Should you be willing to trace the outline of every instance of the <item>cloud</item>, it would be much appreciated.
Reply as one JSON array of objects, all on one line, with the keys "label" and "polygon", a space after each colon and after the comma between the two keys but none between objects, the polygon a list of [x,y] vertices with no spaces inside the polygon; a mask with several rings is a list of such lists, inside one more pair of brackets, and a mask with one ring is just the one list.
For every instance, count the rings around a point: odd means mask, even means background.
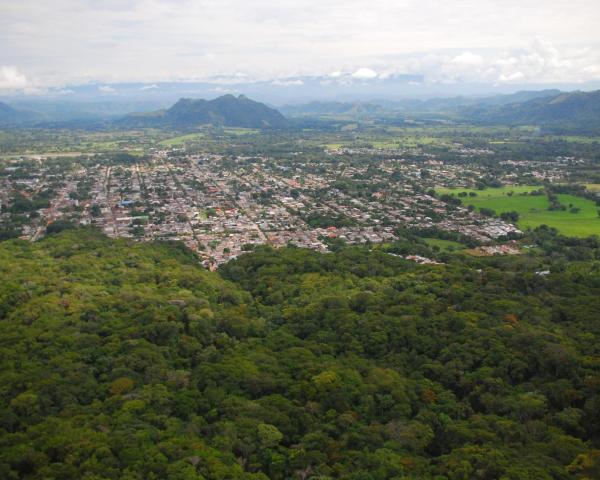
[{"label": "cloud", "polygon": [[506,83],[522,81],[525,77],[525,76],[522,72],[518,71],[507,75],[503,74],[502,73],[498,79],[498,81],[502,83]]},{"label": "cloud", "polygon": [[112,87],[107,85],[103,85],[98,87],[98,91],[101,93],[111,94],[112,93],[116,93],[116,89],[115,89]]},{"label": "cloud", "polygon": [[12,66],[2,66],[0,69],[0,90],[18,90],[25,89],[28,85],[28,81],[25,75],[20,72],[16,67]]},{"label": "cloud", "polygon": [[145,85],[139,88],[141,89],[138,90],[144,91],[148,90],[157,89],[159,88],[157,84],[153,84],[149,85]]},{"label": "cloud", "polygon": [[369,68],[365,68],[363,67],[358,69],[353,73],[352,73],[351,77],[357,79],[372,79],[377,77],[377,72]]},{"label": "cloud", "polygon": [[458,65],[474,66],[482,64],[484,60],[482,56],[474,54],[470,52],[464,52],[459,55],[455,56],[452,60],[452,62]]},{"label": "cloud", "polygon": [[[600,65],[600,40],[597,27],[600,5],[597,0],[454,0],[447,2],[431,0],[306,0],[299,2],[288,0],[201,0],[51,0],[19,0],[18,2],[0,1],[0,58],[5,65],[15,65],[24,71],[0,72],[0,84],[23,88],[23,82],[39,87],[61,87],[92,82],[109,85],[125,82],[153,83],[166,81],[201,80],[217,77],[230,78],[240,71],[255,80],[267,81],[308,76],[353,81],[364,81],[400,73],[422,74],[433,82],[495,82],[521,72],[523,82],[579,82],[600,78],[595,66]],[[532,46],[532,32],[545,40]]]},{"label": "cloud", "polygon": [[300,86],[304,84],[303,80],[297,79],[276,79],[271,82],[272,85],[288,87],[286,86]]},{"label": "cloud", "polygon": [[456,52],[451,54],[435,52],[420,56],[406,56],[395,60],[396,72],[424,75],[425,82],[432,83],[486,83],[492,85],[497,83],[574,84],[600,80],[600,51],[586,48],[559,47],[550,42],[537,38],[520,48],[480,51],[476,53],[469,51]]}]

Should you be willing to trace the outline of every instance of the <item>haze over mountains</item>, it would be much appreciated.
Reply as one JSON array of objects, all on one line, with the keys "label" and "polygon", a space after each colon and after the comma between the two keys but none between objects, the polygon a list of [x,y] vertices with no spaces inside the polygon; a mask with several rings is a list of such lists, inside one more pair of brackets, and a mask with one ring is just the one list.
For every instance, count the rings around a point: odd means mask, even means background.
[{"label": "haze over mountains", "polygon": [[314,115],[354,114],[361,115],[375,115],[393,112],[399,113],[404,112],[454,112],[464,108],[478,106],[483,107],[506,105],[524,102],[532,99],[555,96],[561,94],[561,90],[551,89],[553,90],[521,91],[511,94],[484,97],[462,96],[426,98],[428,99],[408,98],[397,100],[386,100],[363,102],[317,101],[301,104],[284,105],[279,109],[283,114],[291,116]]},{"label": "haze over mountains", "polygon": [[600,131],[600,90],[591,92],[564,92],[553,90],[522,91],[511,94],[480,98],[472,97],[460,97],[421,99],[382,100],[365,102],[315,101],[304,104],[284,105],[277,109],[242,95],[236,96],[227,94],[211,100],[182,98],[168,108],[156,109],[153,101],[135,102],[65,103],[48,101],[38,104],[32,102],[25,104],[16,102],[15,106],[0,102],[0,125],[11,126],[33,126],[46,127],[70,125],[116,128],[167,127],[185,129],[207,124],[234,127],[257,128],[286,128],[293,124],[289,119],[308,118],[327,118],[338,117],[348,119],[381,118],[400,120],[414,116],[420,120],[430,118],[453,122],[478,124],[533,125],[548,129],[569,132],[594,133]]},{"label": "haze over mountains", "polygon": [[487,123],[496,124],[520,125],[527,124],[551,126],[563,126],[567,128],[582,129],[591,131],[596,130],[600,124],[600,91],[582,92],[560,93],[551,96],[535,98],[521,103],[512,103],[501,105],[486,105],[465,110],[465,115],[469,118]]}]

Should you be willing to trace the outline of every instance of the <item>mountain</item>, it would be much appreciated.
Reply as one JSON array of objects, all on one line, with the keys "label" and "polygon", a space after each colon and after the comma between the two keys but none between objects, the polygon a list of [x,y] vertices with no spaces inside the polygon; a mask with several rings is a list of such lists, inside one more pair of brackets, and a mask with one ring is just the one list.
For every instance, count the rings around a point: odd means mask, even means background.
[{"label": "mountain", "polygon": [[291,116],[332,115],[369,116],[386,113],[386,108],[381,105],[376,103],[356,102],[338,102],[334,101],[328,102],[314,101],[309,103],[296,105],[285,105],[279,109],[285,115]]},{"label": "mountain", "polygon": [[209,124],[233,127],[256,128],[279,128],[287,126],[287,120],[280,112],[261,103],[252,100],[242,95],[236,96],[229,94],[211,100],[182,98],[169,109],[156,111],[144,114],[134,114],[121,119],[119,123],[129,126],[168,126],[181,127],[196,126],[200,124]]},{"label": "mountain", "polygon": [[494,124],[521,125],[535,125],[552,130],[570,131],[585,133],[597,133],[600,129],[600,90],[590,92],[584,92],[578,91],[534,98],[523,102],[516,102],[498,106],[481,104],[464,109],[461,113],[465,118],[483,123]]},{"label": "mountain", "polygon": [[547,89],[543,90],[528,90],[520,91],[510,94],[497,95],[481,99],[477,103],[488,105],[497,105],[497,106],[524,102],[536,99],[554,96],[561,94],[562,92],[556,89]]},{"label": "mountain", "polygon": [[71,101],[60,99],[46,99],[31,98],[27,99],[20,99],[10,102],[13,108],[21,110],[25,110],[36,113],[40,120],[46,122],[56,122],[87,119],[101,119],[120,118],[132,112],[148,112],[164,107],[169,104],[155,101],[145,101],[141,100],[131,101],[108,100],[98,101]]},{"label": "mountain", "polygon": [[553,96],[560,94],[561,90],[542,90],[538,91],[521,91],[511,94],[494,95],[487,97],[477,97],[469,96],[430,98],[426,99],[410,98],[395,100],[376,100],[369,102],[359,102],[315,101],[303,104],[287,105],[280,108],[281,113],[290,116],[307,116],[340,115],[356,117],[375,117],[388,116],[400,113],[452,113],[468,107],[481,109],[486,107],[499,106],[527,101],[538,98]]},{"label": "mountain", "polygon": [[33,119],[36,116],[33,112],[18,110],[6,104],[7,103],[0,102],[0,125],[11,125],[21,123],[25,121]]}]

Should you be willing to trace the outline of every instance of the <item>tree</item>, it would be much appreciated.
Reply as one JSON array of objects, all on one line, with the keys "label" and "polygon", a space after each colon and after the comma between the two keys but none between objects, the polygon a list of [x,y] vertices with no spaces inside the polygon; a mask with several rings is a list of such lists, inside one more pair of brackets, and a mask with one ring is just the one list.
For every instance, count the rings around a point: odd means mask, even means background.
[{"label": "tree", "polygon": [[261,423],[257,426],[257,430],[259,441],[263,448],[271,448],[276,446],[280,443],[283,438],[283,434],[273,425]]}]

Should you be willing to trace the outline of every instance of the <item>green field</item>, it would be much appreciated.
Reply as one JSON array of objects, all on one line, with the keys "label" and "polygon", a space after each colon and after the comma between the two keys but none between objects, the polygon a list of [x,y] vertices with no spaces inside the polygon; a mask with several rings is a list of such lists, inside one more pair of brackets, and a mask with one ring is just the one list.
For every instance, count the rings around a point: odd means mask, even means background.
[{"label": "green field", "polygon": [[[446,193],[455,194],[462,192],[475,192],[477,197],[462,197],[463,205],[472,205],[478,209],[483,207],[492,209],[498,214],[509,211],[517,211],[520,217],[517,225],[522,229],[533,228],[544,224],[555,228],[565,235],[581,237],[592,235],[600,235],[600,218],[598,214],[599,209],[593,201],[572,195],[562,194],[558,195],[559,202],[567,207],[567,211],[548,211],[549,201],[545,195],[539,196],[521,195],[524,193],[539,189],[539,186],[509,186],[500,188],[490,188],[483,190],[461,189],[437,189],[438,193],[442,194]],[[571,206],[580,209],[576,214],[570,211]],[[508,192],[513,192],[512,197]]]},{"label": "green field", "polygon": [[192,133],[190,134],[182,135],[164,140],[158,143],[161,146],[170,147],[183,145],[187,142],[201,139],[206,136],[202,133]]},{"label": "green field", "polygon": [[259,129],[248,128],[238,127],[225,127],[227,128],[223,128],[224,133],[228,134],[229,135],[234,135],[238,136],[245,135],[256,134],[261,133]]},{"label": "green field", "polygon": [[446,251],[461,250],[465,249],[465,245],[455,241],[441,239],[435,238],[422,238],[428,245],[432,247],[437,246],[442,251]]}]

